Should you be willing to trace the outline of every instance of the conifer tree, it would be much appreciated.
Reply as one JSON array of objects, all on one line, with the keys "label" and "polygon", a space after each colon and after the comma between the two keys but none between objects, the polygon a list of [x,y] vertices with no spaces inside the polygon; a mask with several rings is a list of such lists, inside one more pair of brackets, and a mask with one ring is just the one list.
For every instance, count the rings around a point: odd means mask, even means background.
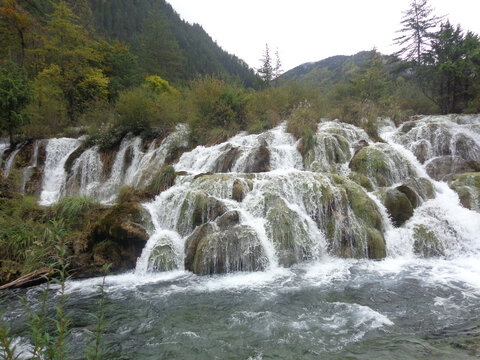
[{"label": "conifer tree", "polygon": [[398,32],[402,34],[393,41],[402,48],[394,54],[407,61],[413,61],[418,65],[422,63],[422,54],[428,49],[433,30],[440,22],[443,18],[433,15],[433,8],[429,5],[428,0],[413,0],[410,4],[410,8],[403,13],[403,17],[401,21],[402,27]]}]

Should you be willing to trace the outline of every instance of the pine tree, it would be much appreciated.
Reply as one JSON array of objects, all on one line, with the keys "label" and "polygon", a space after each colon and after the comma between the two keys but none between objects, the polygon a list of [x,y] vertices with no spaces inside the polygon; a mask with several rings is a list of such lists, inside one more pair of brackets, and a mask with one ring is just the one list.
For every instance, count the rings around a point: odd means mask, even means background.
[{"label": "pine tree", "polygon": [[270,86],[270,84],[274,76],[274,69],[272,63],[272,61],[268,44],[266,44],[265,50],[261,59],[260,60],[262,64],[260,68],[256,69],[261,79],[264,86]]},{"label": "pine tree", "polygon": [[422,63],[422,55],[429,47],[432,31],[439,23],[443,17],[438,17],[432,14],[433,10],[427,0],[413,0],[410,4],[410,8],[403,13],[403,17],[401,22],[402,27],[398,32],[402,34],[402,35],[394,39],[394,42],[402,48],[394,54],[400,57],[404,60],[408,61],[412,61],[419,65]]}]

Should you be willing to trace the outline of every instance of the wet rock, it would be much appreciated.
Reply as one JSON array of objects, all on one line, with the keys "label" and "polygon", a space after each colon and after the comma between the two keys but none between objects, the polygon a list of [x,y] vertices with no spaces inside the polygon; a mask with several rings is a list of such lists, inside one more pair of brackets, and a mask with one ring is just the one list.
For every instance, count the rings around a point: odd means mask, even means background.
[{"label": "wet rock", "polygon": [[[197,228],[186,240],[185,269],[201,275],[235,272],[236,271],[256,271],[263,270],[268,263],[262,247],[256,233],[251,227],[244,225],[227,226],[228,222],[223,217],[216,220],[221,226],[215,223],[207,223]],[[236,218],[236,215],[231,214],[232,218]]]},{"label": "wet rock", "polygon": [[178,268],[175,262],[176,255],[171,245],[167,244],[162,244],[154,247],[151,252],[150,256],[148,260],[151,270],[156,271],[170,271]]},{"label": "wet rock", "polygon": [[354,153],[355,154],[363,148],[369,146],[369,143],[365,140],[361,140],[359,141],[353,145],[353,149]]},{"label": "wet rock", "polygon": [[255,173],[266,172],[270,171],[270,152],[266,142],[263,142],[259,147],[248,156],[246,164],[247,164],[244,171],[246,173]]},{"label": "wet rock", "polygon": [[252,190],[253,184],[251,180],[245,179],[235,179],[232,190],[232,199],[236,200],[238,202],[242,202],[248,192]]},{"label": "wet rock", "polygon": [[374,185],[381,187],[390,186],[395,183],[409,178],[415,175],[414,171],[407,160],[399,153],[387,144],[378,144],[375,146],[370,146],[360,149],[354,156],[350,162],[349,166],[351,170],[368,177]]},{"label": "wet rock", "polygon": [[426,166],[426,170],[429,176],[436,180],[443,181],[447,181],[451,179],[454,175],[463,173],[474,172],[480,172],[480,163],[470,160],[466,160],[458,156],[443,156],[432,159]]},{"label": "wet rock", "polygon": [[480,212],[480,172],[476,172],[474,173],[468,173],[457,175],[449,182],[449,186],[455,191],[456,191],[460,199],[461,204],[465,207],[476,212]]},{"label": "wet rock", "polygon": [[348,176],[348,178],[364,188],[366,190],[370,192],[373,191],[373,185],[369,178],[364,175],[360,174],[356,172],[351,172]]},{"label": "wet rock", "polygon": [[311,251],[314,246],[307,230],[308,226],[303,219],[300,218],[298,214],[290,209],[282,198],[277,195],[271,194],[265,194],[265,216],[268,221],[266,225],[267,236],[273,241],[280,265],[287,267],[308,259],[312,259],[313,255]]},{"label": "wet rock", "polygon": [[437,237],[433,232],[428,230],[425,226],[421,225],[415,225],[413,234],[414,240],[414,252],[418,255],[425,258],[443,256],[445,255],[445,250]]},{"label": "wet rock", "polygon": [[187,194],[180,211],[181,211],[177,228],[180,234],[184,236],[188,234],[198,226],[213,220],[222,215],[227,211],[227,208],[223,202],[209,195],[204,190],[192,190]]},{"label": "wet rock", "polygon": [[241,153],[239,149],[235,147],[233,147],[229,144],[230,149],[226,152],[222,153],[222,155],[218,158],[214,168],[213,172],[218,173],[223,173],[230,172],[237,159],[238,159]]},{"label": "wet rock", "polygon": [[314,146],[304,154],[304,164],[306,169],[317,172],[322,172],[337,173],[338,171],[339,165],[346,163],[351,157],[349,141],[346,138],[339,134],[323,133],[315,134],[314,141]]},{"label": "wet rock", "polygon": [[[145,223],[145,213],[143,209],[139,204],[131,202],[125,202],[112,207],[106,210],[100,217],[93,228],[88,243],[87,252],[92,251],[94,259],[96,265],[100,265],[112,263],[112,271],[129,270],[135,268],[136,262],[142,251],[149,237],[146,230]],[[81,268],[76,271],[82,271]],[[78,268],[81,264],[77,264]]]},{"label": "wet rock", "polygon": [[[389,189],[386,193],[385,200],[384,204],[388,211],[393,222],[394,226],[398,227],[404,224],[413,214],[414,207],[408,197],[405,193],[396,189]],[[414,200],[416,195],[413,193]],[[407,187],[404,188],[408,189]]]}]

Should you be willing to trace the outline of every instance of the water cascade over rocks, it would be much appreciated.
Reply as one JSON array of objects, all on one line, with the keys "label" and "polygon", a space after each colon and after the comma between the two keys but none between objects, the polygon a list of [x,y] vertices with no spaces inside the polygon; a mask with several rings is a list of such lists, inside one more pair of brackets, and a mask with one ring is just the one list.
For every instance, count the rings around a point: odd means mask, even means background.
[{"label": "water cascade over rocks", "polygon": [[[143,141],[140,137],[126,136],[116,151],[102,152],[98,146],[86,147],[82,139],[59,138],[36,142],[31,146],[33,153],[23,170],[22,192],[28,193],[26,186],[34,169],[43,169],[39,201],[40,205],[51,205],[66,195],[87,195],[107,204],[114,204],[122,187],[145,188],[168,161],[172,162],[177,177],[173,186],[141,204],[146,214],[143,226],[150,235],[136,266],[136,275],[175,270],[187,270],[197,274],[207,274],[274,269],[310,261],[320,261],[329,257],[382,259],[386,257],[408,256],[449,258],[466,253],[478,253],[480,247],[480,116],[419,116],[397,127],[388,119],[379,121],[379,134],[385,142],[372,142],[363,129],[337,121],[323,121],[319,123],[312,147],[302,156],[297,149],[299,142],[287,132],[285,123],[261,134],[240,133],[223,143],[212,146],[199,146],[178,156],[188,145],[189,127],[181,125],[163,140]],[[8,143],[0,142],[4,178],[8,176],[23,145],[10,149]],[[43,150],[45,154],[42,165],[38,156]]]}]

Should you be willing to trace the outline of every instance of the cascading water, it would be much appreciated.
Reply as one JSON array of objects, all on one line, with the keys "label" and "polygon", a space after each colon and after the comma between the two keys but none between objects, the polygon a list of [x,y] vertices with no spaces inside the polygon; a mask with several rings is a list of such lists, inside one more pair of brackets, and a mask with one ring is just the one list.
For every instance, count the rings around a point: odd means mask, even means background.
[{"label": "cascading water", "polygon": [[33,145],[33,150],[32,161],[30,165],[24,168],[23,173],[22,180],[21,193],[25,195],[25,190],[27,182],[29,181],[32,175],[34,170],[38,165],[38,161],[39,149],[41,141],[40,140],[36,140]]},{"label": "cascading water", "polygon": [[48,140],[46,147],[46,156],[43,181],[39,204],[44,205],[50,205],[58,201],[65,188],[66,177],[65,164],[70,154],[80,146],[81,141],[76,139],[62,138]]},{"label": "cascading water", "polygon": [[[108,299],[106,341],[111,345],[107,351],[109,358],[229,358],[255,359],[330,358],[407,358],[472,359],[478,357],[480,286],[480,210],[477,206],[475,163],[480,142],[480,116],[449,116],[445,117],[423,117],[399,127],[385,119],[379,133],[386,143],[373,143],[362,129],[335,121],[320,122],[312,148],[302,157],[296,149],[298,143],[285,130],[284,124],[263,134],[253,135],[240,134],[224,143],[209,147],[199,147],[184,153],[174,167],[177,172],[175,184],[143,205],[151,220],[150,237],[133,272],[106,277],[105,293]],[[114,157],[111,174],[106,174],[97,148],[87,149],[73,162],[63,194],[77,190],[112,202],[122,184],[139,186],[162,166],[168,153],[186,138],[180,135],[171,145],[152,143],[146,149],[138,138],[127,137]],[[94,325],[87,322],[85,314],[94,311],[81,300],[93,297],[101,278],[69,282],[67,287],[76,326],[69,340],[73,348],[78,349]],[[16,322],[17,344],[22,344],[23,308],[14,304],[15,293],[7,296],[9,319]],[[28,298],[36,298],[39,289],[25,291]],[[446,164],[433,172],[434,164]],[[47,162],[52,149],[47,146]]]},{"label": "cascading water", "polygon": [[16,146],[16,148],[12,152],[7,158],[5,162],[3,173],[4,178],[8,178],[10,174],[10,172],[13,166],[15,158],[18,153],[21,149],[22,148],[22,144],[20,144]]}]

